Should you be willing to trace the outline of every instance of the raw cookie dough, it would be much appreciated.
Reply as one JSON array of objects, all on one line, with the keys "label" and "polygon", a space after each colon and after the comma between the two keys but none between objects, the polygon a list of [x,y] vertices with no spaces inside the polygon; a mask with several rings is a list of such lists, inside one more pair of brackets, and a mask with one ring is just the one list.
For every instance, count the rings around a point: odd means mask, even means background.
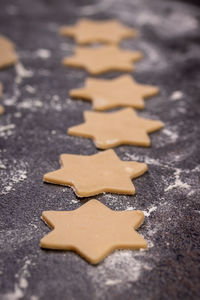
[{"label": "raw cookie dough", "polygon": [[133,178],[140,176],[147,171],[147,164],[133,161],[121,161],[113,150],[107,150],[90,156],[63,154],[60,156],[60,160],[62,167],[61,169],[45,174],[43,179],[45,182],[62,185],[71,186],[74,190],[77,196],[82,197],[87,197],[99,194],[104,192],[108,192],[122,194],[128,194],[132,195],[135,194],[135,188],[131,180]]},{"label": "raw cookie dough", "polygon": [[130,38],[136,36],[137,32],[135,30],[128,27],[124,25],[120,22],[116,20],[102,21],[97,21],[86,19],[80,19],[75,25],[71,26],[65,26],[61,27],[60,32],[61,35],[74,37],[78,44],[88,44],[92,43],[101,42],[111,44],[117,44],[124,38]]},{"label": "raw cookie dough", "polygon": [[142,54],[138,51],[124,50],[119,48],[115,46],[103,46],[98,48],[84,47],[77,47],[75,50],[75,55],[68,58],[64,58],[63,63],[64,65],[74,67],[80,67],[86,69],[89,73],[94,74],[100,74],[109,71],[126,71],[130,72],[134,70],[133,61],[137,61],[142,58]]},{"label": "raw cookie dough", "polygon": [[91,101],[95,110],[105,110],[122,106],[130,106],[139,109],[144,109],[144,98],[150,97],[158,94],[159,90],[157,87],[149,85],[145,85],[135,82],[133,78],[129,75],[123,75],[117,78],[109,80],[88,78],[85,83],[85,87],[77,89],[70,90],[70,96],[73,98],[79,98]]},{"label": "raw cookie dough", "polygon": [[16,63],[18,60],[17,53],[16,55],[14,44],[8,39],[0,35],[0,69],[3,68],[7,67]]},{"label": "raw cookie dough", "polygon": [[71,135],[84,137],[93,139],[97,147],[101,149],[106,149],[125,144],[139,146],[150,146],[150,139],[148,133],[155,131],[163,127],[163,123],[159,121],[141,118],[139,117],[133,109],[129,108],[125,108],[120,110],[116,112],[106,113],[99,112],[85,111],[84,114],[85,123],[77,126],[72,127],[68,129],[68,134]]},{"label": "raw cookie dough", "polygon": [[[4,110],[4,108],[1,104],[0,106],[0,115],[3,114]],[[2,92],[3,88],[1,82],[0,84],[0,99],[2,96]]]},{"label": "raw cookie dough", "polygon": [[111,252],[117,249],[134,249],[147,248],[147,242],[135,230],[143,223],[144,215],[142,211],[114,211],[94,199],[83,205],[79,208],[72,211],[44,211],[42,214],[42,220],[54,229],[41,240],[40,245],[43,248],[63,250],[73,250],[92,264],[97,264],[107,256]]}]

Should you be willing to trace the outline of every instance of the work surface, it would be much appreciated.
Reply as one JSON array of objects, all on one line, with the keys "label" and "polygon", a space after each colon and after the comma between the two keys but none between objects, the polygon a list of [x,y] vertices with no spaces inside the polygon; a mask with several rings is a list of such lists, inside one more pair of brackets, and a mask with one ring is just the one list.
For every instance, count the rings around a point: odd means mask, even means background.
[{"label": "work surface", "polygon": [[[0,299],[7,300],[28,299],[32,300],[45,299],[71,299],[125,299],[199,299],[200,288],[199,253],[200,212],[199,195],[199,125],[199,72],[200,62],[199,25],[200,11],[199,7],[185,2],[149,0],[68,1],[8,1],[0,0],[0,32],[15,41],[20,60],[20,65],[0,71],[0,80],[5,88],[2,101],[6,111],[0,118],[1,175],[0,226]],[[122,160],[135,160],[148,163],[149,172],[134,181],[138,193],[133,196],[105,194],[94,197],[114,210],[142,209],[145,213],[145,222],[138,231],[148,241],[149,249],[145,251],[116,251],[97,266],[92,266],[76,254],[68,251],[64,252],[42,250],[39,245],[40,239],[50,230],[41,220],[42,210],[73,210],[89,199],[81,200],[77,198],[71,188],[42,183],[42,178],[45,173],[59,168],[59,154],[66,153],[89,155],[97,152],[92,140],[67,136],[67,128],[83,121],[83,110],[91,110],[91,103],[70,99],[68,93],[70,89],[80,87],[88,74],[82,70],[63,67],[61,63],[62,58],[73,53],[75,44],[72,40],[58,36],[59,25],[74,23],[79,17],[104,18],[116,18],[140,31],[139,38],[123,41],[121,47],[128,49],[135,49],[143,51],[144,57],[137,65],[133,77],[141,83],[157,85],[160,89],[160,95],[146,101],[146,109],[140,113],[141,116],[162,120],[165,124],[164,130],[151,134],[152,144],[150,148],[125,146],[114,149]],[[121,73],[115,72],[100,76],[100,78],[113,78]]]}]

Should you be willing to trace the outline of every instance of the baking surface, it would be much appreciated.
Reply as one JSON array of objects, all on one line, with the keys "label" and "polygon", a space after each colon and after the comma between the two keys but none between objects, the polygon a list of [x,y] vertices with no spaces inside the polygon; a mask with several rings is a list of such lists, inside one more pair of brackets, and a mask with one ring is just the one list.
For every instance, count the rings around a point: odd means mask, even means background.
[{"label": "baking surface", "polygon": [[[0,72],[0,80],[4,86],[4,94],[1,103],[5,108],[5,113],[0,118],[0,171],[1,175],[0,204],[0,299],[6,300],[29,299],[71,299],[146,299],[199,299],[200,288],[199,253],[200,212],[199,195],[199,176],[200,172],[199,159],[199,81],[200,54],[199,31],[200,8],[191,2],[134,0],[64,1],[32,1],[28,0],[10,1],[0,0],[0,31],[14,42],[21,61],[16,67],[9,68]],[[141,50],[144,54],[144,58],[136,64],[134,78],[139,82],[158,86],[161,91],[160,95],[146,101],[146,109],[138,114],[142,116],[163,121],[166,125],[163,129],[151,135],[152,147],[146,148],[129,146],[117,147],[116,152],[122,160],[135,160],[148,163],[149,172],[134,181],[137,192],[134,196],[103,194],[95,198],[114,210],[143,210],[146,216],[144,224],[138,231],[148,242],[150,248],[146,251],[116,251],[97,266],[92,266],[73,252],[69,252],[41,250],[39,246],[40,239],[51,230],[40,219],[43,210],[70,210],[79,207],[85,200],[78,199],[70,188],[42,183],[43,174],[59,168],[59,154],[66,153],[89,155],[98,152],[91,140],[67,135],[67,128],[83,122],[83,111],[91,109],[91,104],[85,101],[71,100],[68,95],[69,90],[82,86],[87,75],[85,71],[64,67],[61,63],[62,58],[73,54],[74,44],[73,40],[58,36],[58,29],[62,25],[75,23],[80,17],[102,18],[117,18],[127,25],[136,28],[141,33],[138,38],[123,41],[121,45],[124,49]],[[114,78],[119,72],[99,76],[99,78]]]}]

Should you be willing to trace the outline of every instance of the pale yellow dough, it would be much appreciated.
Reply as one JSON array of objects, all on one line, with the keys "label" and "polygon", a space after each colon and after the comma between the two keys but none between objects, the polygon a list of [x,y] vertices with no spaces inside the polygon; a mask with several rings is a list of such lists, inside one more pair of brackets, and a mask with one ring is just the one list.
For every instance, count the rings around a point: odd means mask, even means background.
[{"label": "pale yellow dough", "polygon": [[63,63],[64,65],[74,67],[82,68],[86,69],[89,73],[94,74],[99,74],[110,71],[125,71],[129,72],[134,71],[133,62],[140,60],[142,56],[141,52],[137,51],[125,50],[119,48],[115,46],[104,46],[95,48],[89,47],[77,47],[75,50],[75,55],[70,57],[64,58]]},{"label": "pale yellow dough", "polygon": [[133,29],[124,25],[120,22],[118,20],[98,21],[86,19],[80,19],[75,25],[69,26],[65,26],[61,27],[60,32],[61,35],[66,36],[74,37],[78,44],[89,44],[98,42],[102,43],[113,44],[117,44],[124,38],[130,38],[136,36],[137,34],[136,30]]},{"label": "pale yellow dough", "polygon": [[62,185],[71,186],[74,190],[77,196],[82,197],[87,197],[99,194],[104,192],[108,192],[122,194],[128,194],[132,195],[135,194],[135,188],[131,180],[133,178],[140,176],[147,171],[147,164],[133,161],[121,161],[114,151],[110,149],[93,155],[88,156],[67,154],[62,154],[60,157],[60,161],[62,166],[61,169],[45,174],[43,178],[45,182]]},{"label": "pale yellow dough", "polygon": [[109,80],[101,79],[87,78],[85,83],[85,87],[77,89],[70,90],[70,97],[75,98],[91,101],[93,104],[93,109],[98,110],[105,110],[118,107],[127,106],[133,107],[139,109],[144,109],[144,99],[158,94],[159,90],[157,87],[150,85],[145,85],[137,83],[130,75],[122,75],[122,76]]},{"label": "pale yellow dough", "polygon": [[15,47],[13,43],[8,39],[5,37],[0,35],[0,69],[7,67],[14,64],[18,61],[18,57],[15,51]]},{"label": "pale yellow dough", "polygon": [[133,109],[129,108],[125,108],[120,110],[116,112],[106,113],[99,112],[85,111],[84,114],[85,123],[72,127],[68,129],[68,134],[71,135],[84,137],[93,139],[98,149],[106,149],[125,144],[139,146],[150,146],[150,139],[148,133],[158,130],[163,127],[163,123],[159,121],[155,120],[140,118]]},{"label": "pale yellow dough", "polygon": [[143,222],[144,218],[144,215],[142,211],[114,211],[94,199],[88,202],[77,209],[72,211],[44,211],[42,215],[43,220],[54,230],[42,238],[40,244],[42,248],[65,250],[71,250],[76,252],[92,264],[97,264],[101,261],[111,252],[117,249],[134,249],[147,248],[147,244],[143,237],[135,231]]}]

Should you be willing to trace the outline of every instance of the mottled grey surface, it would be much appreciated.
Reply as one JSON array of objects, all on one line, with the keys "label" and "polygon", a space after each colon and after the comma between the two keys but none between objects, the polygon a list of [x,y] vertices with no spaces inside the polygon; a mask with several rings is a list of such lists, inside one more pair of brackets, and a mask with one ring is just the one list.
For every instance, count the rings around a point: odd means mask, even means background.
[{"label": "mottled grey surface", "polygon": [[[199,163],[199,123],[200,42],[199,30],[200,8],[191,2],[148,0],[51,1],[39,0],[35,1],[25,0],[12,1],[0,0],[0,32],[15,41],[21,63],[16,68],[12,67],[0,72],[0,80],[4,86],[4,94],[2,102],[5,107],[5,114],[0,117],[1,179],[0,220],[0,300],[31,299],[65,300],[84,299],[143,299],[147,300],[168,299],[199,299],[200,292],[199,247],[200,224],[199,181],[200,168]],[[92,154],[97,152],[91,140],[66,136],[67,128],[81,122],[83,111],[92,107],[88,102],[70,100],[68,94],[69,89],[81,86],[87,76],[86,72],[76,69],[66,68],[60,64],[62,58],[73,53],[74,41],[58,36],[59,25],[73,23],[80,17],[107,18],[117,18],[140,31],[140,36],[136,39],[124,41],[121,46],[127,49],[137,49],[143,51],[145,57],[137,66],[133,75],[139,82],[157,85],[161,91],[160,95],[147,101],[146,109],[140,115],[162,120],[166,124],[164,129],[151,135],[152,139],[152,147],[148,149],[144,148],[127,146],[115,148],[121,159],[144,161],[149,165],[149,172],[134,181],[137,191],[136,196],[125,196],[106,194],[95,197],[109,207],[116,210],[139,209],[145,211],[145,222],[139,231],[149,242],[149,251],[116,251],[98,266],[92,266],[73,252],[45,251],[40,249],[39,241],[50,229],[39,219],[43,210],[56,210],[75,209],[83,203],[77,198],[71,189],[42,183],[43,173],[59,168],[59,157],[60,153]],[[112,78],[120,73],[110,73],[101,77]]]}]

